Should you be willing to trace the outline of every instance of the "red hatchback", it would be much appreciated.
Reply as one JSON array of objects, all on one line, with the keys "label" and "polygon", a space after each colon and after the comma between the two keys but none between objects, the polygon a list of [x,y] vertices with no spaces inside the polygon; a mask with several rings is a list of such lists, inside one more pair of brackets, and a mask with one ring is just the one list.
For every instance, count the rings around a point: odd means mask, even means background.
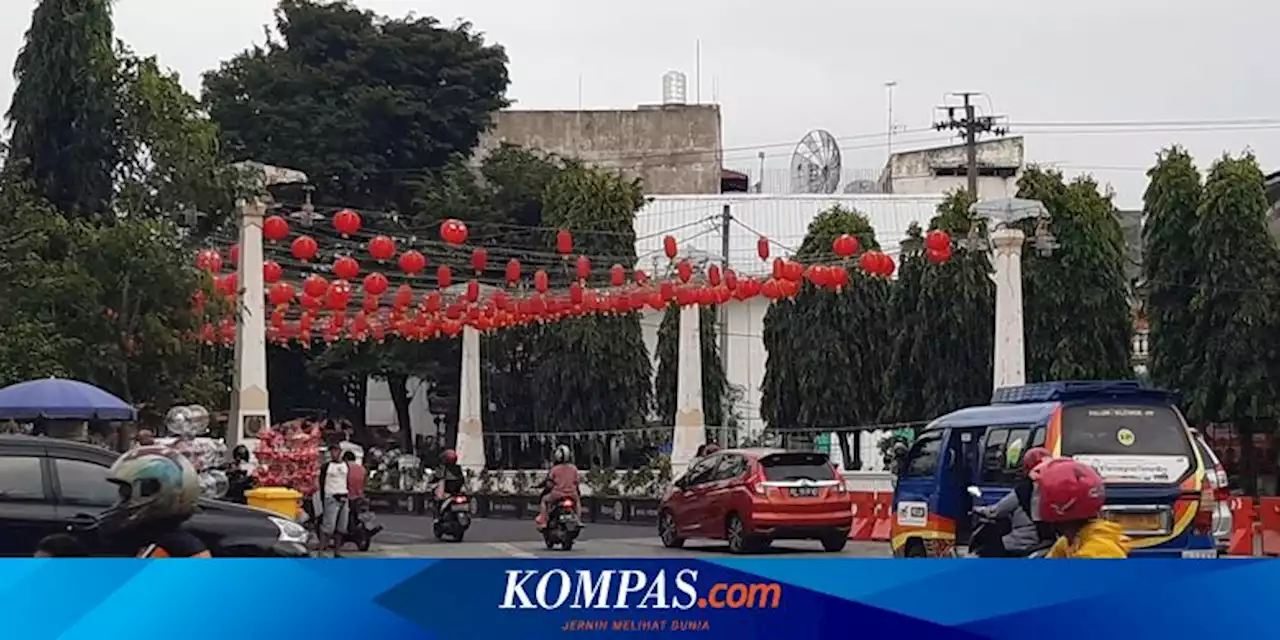
[{"label": "red hatchback", "polygon": [[762,550],[776,539],[818,539],[826,551],[837,552],[845,548],[852,522],[852,501],[846,485],[825,454],[767,449],[723,450],[696,462],[675,484],[662,504],[659,515],[659,533],[665,547],[680,548],[688,538],[726,539],[732,552],[741,553]]}]

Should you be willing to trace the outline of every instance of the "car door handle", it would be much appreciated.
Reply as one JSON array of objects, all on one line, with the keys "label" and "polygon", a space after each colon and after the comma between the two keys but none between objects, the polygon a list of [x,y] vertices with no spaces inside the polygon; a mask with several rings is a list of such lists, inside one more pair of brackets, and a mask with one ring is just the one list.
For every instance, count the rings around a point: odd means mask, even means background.
[{"label": "car door handle", "polygon": [[93,527],[98,523],[98,519],[94,515],[83,513],[78,513],[66,519],[68,525],[67,530],[87,529]]}]

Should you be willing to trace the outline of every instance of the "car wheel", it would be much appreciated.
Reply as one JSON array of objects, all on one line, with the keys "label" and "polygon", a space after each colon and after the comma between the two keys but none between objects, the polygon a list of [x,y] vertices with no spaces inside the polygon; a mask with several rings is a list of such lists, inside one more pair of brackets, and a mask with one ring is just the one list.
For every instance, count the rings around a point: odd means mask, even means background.
[{"label": "car wheel", "polygon": [[731,514],[726,521],[726,537],[730,552],[737,554],[749,553],[755,550],[756,546],[755,541],[750,534],[746,531],[744,521],[736,514]]},{"label": "car wheel", "polygon": [[923,541],[917,538],[912,538],[905,544],[904,555],[907,558],[923,558],[927,557],[926,550]]},{"label": "car wheel", "polygon": [[684,545],[685,540],[677,535],[677,528],[674,516],[671,511],[663,510],[659,516],[658,527],[659,535],[665,548],[680,548]]},{"label": "car wheel", "polygon": [[848,540],[846,535],[833,534],[821,539],[821,543],[824,551],[829,552],[838,552],[842,551],[847,547]]}]

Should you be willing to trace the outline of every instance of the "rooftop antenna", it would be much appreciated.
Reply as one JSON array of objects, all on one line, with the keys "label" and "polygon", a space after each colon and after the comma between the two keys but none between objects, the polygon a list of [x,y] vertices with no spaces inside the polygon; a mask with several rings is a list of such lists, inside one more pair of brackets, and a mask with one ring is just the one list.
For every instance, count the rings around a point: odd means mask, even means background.
[{"label": "rooftop antenna", "polygon": [[701,52],[700,39],[695,40],[695,82],[696,86],[695,91],[695,104],[701,104]]}]

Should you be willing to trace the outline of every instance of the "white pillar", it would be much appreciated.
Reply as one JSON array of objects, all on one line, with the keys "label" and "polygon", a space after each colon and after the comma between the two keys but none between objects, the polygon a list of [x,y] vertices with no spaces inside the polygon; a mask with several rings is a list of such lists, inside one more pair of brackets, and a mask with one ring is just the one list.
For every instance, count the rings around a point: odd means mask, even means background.
[{"label": "white pillar", "polygon": [[700,305],[691,305],[680,308],[678,347],[676,405],[674,421],[672,453],[671,457],[673,477],[680,477],[694,458],[699,447],[706,443],[703,405],[700,333]]},{"label": "white pillar", "polygon": [[227,445],[232,448],[248,439],[256,438],[260,430],[270,424],[266,355],[266,331],[264,309],[263,247],[262,226],[267,206],[260,198],[241,204],[241,217],[239,233],[239,258],[236,267],[240,295],[237,301],[239,312],[237,327],[232,395],[227,434]]},{"label": "white pillar", "polygon": [[991,233],[994,275],[996,288],[994,353],[993,358],[993,388],[1022,385],[1026,383],[1021,258],[1025,237],[1022,231],[1016,228],[1002,227]]},{"label": "white pillar", "polygon": [[461,377],[459,389],[459,411],[456,450],[459,457],[459,464],[466,470],[479,474],[485,468],[486,456],[484,444],[480,366],[481,355],[479,331],[470,326],[465,326],[462,335],[462,350]]}]

